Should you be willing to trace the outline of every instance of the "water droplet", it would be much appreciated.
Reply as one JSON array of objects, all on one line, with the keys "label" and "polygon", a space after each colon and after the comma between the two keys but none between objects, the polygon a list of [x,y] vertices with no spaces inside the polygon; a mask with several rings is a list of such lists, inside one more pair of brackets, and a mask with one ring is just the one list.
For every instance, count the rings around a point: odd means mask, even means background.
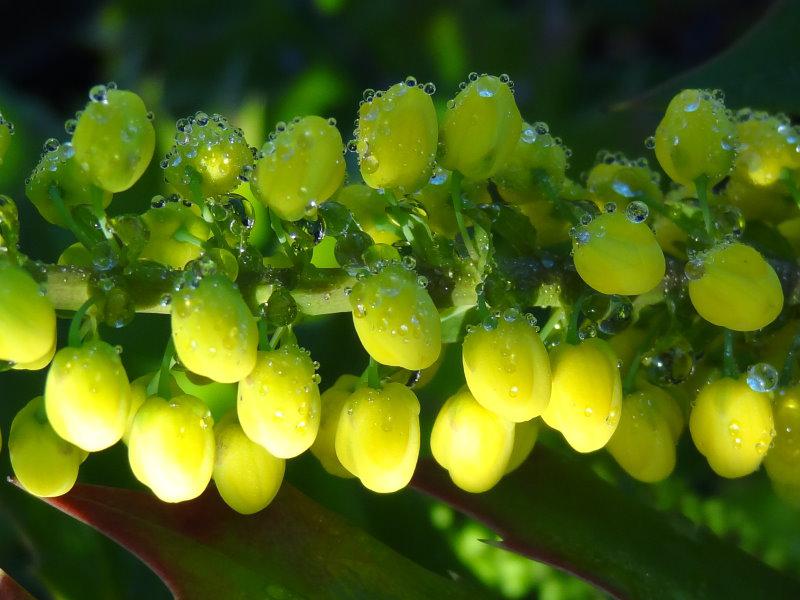
[{"label": "water droplet", "polygon": [[649,214],[649,210],[646,204],[640,201],[632,201],[626,209],[626,216],[629,221],[633,223],[641,223],[646,220]]},{"label": "water droplet", "polygon": [[748,385],[753,391],[760,392],[768,392],[772,391],[778,386],[779,374],[776,368],[770,364],[761,362],[750,366],[747,370],[746,380]]}]

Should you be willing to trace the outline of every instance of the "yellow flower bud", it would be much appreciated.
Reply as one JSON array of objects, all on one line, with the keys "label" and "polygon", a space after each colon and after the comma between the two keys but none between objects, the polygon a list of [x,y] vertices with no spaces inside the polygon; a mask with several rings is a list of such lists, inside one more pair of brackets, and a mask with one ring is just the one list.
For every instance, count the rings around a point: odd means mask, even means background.
[{"label": "yellow flower bud", "polygon": [[317,435],[320,419],[320,397],[314,364],[307,351],[293,344],[284,344],[279,349],[260,353],[254,369],[239,384],[237,412],[242,428],[250,439],[266,448],[273,455],[280,458],[291,458],[299,455],[312,445]]},{"label": "yellow flower bud", "polygon": [[448,399],[436,417],[431,434],[431,450],[436,461],[449,472],[451,478],[457,486],[468,492],[477,493],[489,490],[501,479],[507,468],[514,445],[514,423],[488,410],[478,403],[468,389],[463,389]]},{"label": "yellow flower bud", "polygon": [[675,467],[677,435],[682,427],[682,415],[674,399],[666,392],[655,386],[647,386],[643,389],[630,394],[623,399],[619,424],[607,447],[609,452],[625,471],[637,480],[650,483],[660,481],[669,476]]},{"label": "yellow flower bud", "polygon": [[442,235],[449,238],[454,238],[458,232],[458,227],[451,201],[451,173],[441,167],[437,167],[431,177],[429,182],[412,195],[413,199],[421,204],[427,216],[427,222],[432,232]]},{"label": "yellow flower bud", "polygon": [[661,282],[665,273],[665,261],[663,253],[652,231],[643,221],[637,221],[638,216],[630,217],[624,212],[604,213],[592,220],[587,226],[578,228],[573,237],[574,263],[579,275],[592,288],[604,294],[636,295],[649,291]]},{"label": "yellow flower bud", "polygon": [[[41,368],[46,365],[53,353],[56,339],[56,321],[55,310],[51,301],[41,291],[39,286],[27,272],[21,268],[13,265],[0,263],[0,360],[13,363],[20,368]],[[45,364],[40,364],[46,359]]]},{"label": "yellow flower bud", "polygon": [[404,193],[410,193],[420,188],[430,177],[437,149],[438,136],[436,112],[430,95],[419,87],[402,82],[394,85],[385,91],[370,96],[359,106],[359,118],[356,132],[356,146],[361,174],[366,184],[375,189],[397,189]]},{"label": "yellow flower bud", "polygon": [[663,195],[659,186],[660,176],[649,168],[645,159],[634,161],[621,156],[609,155],[608,160],[601,161],[590,170],[587,179],[587,188],[591,198],[601,210],[607,203],[615,203],[618,209],[625,209],[630,202],[635,200],[650,201],[657,203],[662,201]]},{"label": "yellow flower bud", "polygon": [[791,170],[800,169],[800,151],[798,145],[800,134],[785,117],[782,119],[763,113],[742,112],[739,120],[736,124],[737,148],[738,153],[731,178],[742,179],[761,188],[770,186],[778,182],[785,169]]},{"label": "yellow flower bud", "polygon": [[151,395],[138,411],[131,428],[128,446],[128,455],[131,469],[138,480],[149,487],[162,501],[171,503],[187,501],[197,497],[204,491],[211,479],[215,458],[215,442],[213,430],[213,419],[208,409],[201,400],[189,395],[181,395],[168,400]]},{"label": "yellow flower bud", "polygon": [[540,421],[539,419],[532,419],[532,420],[515,424],[514,443],[511,455],[505,473],[508,474],[515,470],[525,461],[532,451],[538,436]]},{"label": "yellow flower bud", "polygon": [[89,452],[96,452],[107,448],[119,441],[125,432],[130,405],[130,383],[115,347],[96,339],[78,347],[63,347],[56,355],[48,372],[45,391],[45,402],[48,419],[54,430],[64,439]]},{"label": "yellow flower bud", "polygon": [[740,243],[718,245],[703,256],[687,263],[686,272],[689,278],[688,289],[691,301],[699,315],[711,323],[737,331],[753,331],[764,327],[776,319],[783,307],[783,293],[780,282],[774,270],[755,249]]},{"label": "yellow flower bud", "polygon": [[494,175],[506,162],[517,145],[522,127],[522,120],[511,89],[501,78],[486,75],[472,77],[464,89],[449,103],[439,132],[445,151],[440,161],[442,166],[452,171],[458,171],[466,177],[473,179],[486,179]]},{"label": "yellow flower bud", "polygon": [[764,460],[764,465],[768,475],[774,484],[783,484],[796,487],[800,485],[800,386],[796,386],[779,392],[774,412],[774,422],[776,434],[773,445]]},{"label": "yellow flower bud", "polygon": [[93,100],[86,105],[79,118],[73,136],[75,158],[97,186],[109,192],[116,193],[128,189],[141,177],[151,160],[155,146],[155,132],[142,99],[132,91],[109,89],[102,100]]},{"label": "yellow flower bud", "polygon": [[278,131],[274,139],[266,142],[262,149],[262,156],[257,162],[250,185],[256,198],[274,211],[282,220],[295,221],[315,212],[318,205],[330,198],[343,182],[345,171],[344,150],[341,136],[333,121],[316,116],[308,116],[291,123]]},{"label": "yellow flower bud", "polygon": [[619,422],[622,397],[621,381],[616,357],[607,342],[597,338],[589,338],[576,345],[562,344],[551,354],[552,385],[550,402],[542,417],[547,425],[561,432],[569,444],[578,452],[587,453],[602,448],[612,436]]},{"label": "yellow flower bud", "polygon": [[700,390],[690,416],[689,424],[691,436],[698,451],[706,457],[710,466],[718,475],[728,478],[742,477],[756,471],[767,453],[774,431],[770,394],[753,391],[745,381],[725,377],[706,385]]},{"label": "yellow flower bud", "polygon": [[86,453],[58,436],[48,422],[45,413],[44,400],[42,396],[32,399],[15,417],[10,428],[8,445],[12,469],[23,488],[36,496],[45,497],[59,496],[69,491],[76,482],[80,465],[86,457]]},{"label": "yellow flower bud", "polygon": [[336,194],[335,200],[349,209],[358,225],[371,237],[376,244],[386,244],[391,245],[402,238],[402,231],[388,219],[385,209],[389,206],[384,196],[368,186],[361,184],[353,184],[344,187]]},{"label": "yellow flower bud", "polygon": [[149,231],[149,237],[139,257],[141,259],[152,260],[175,269],[181,269],[190,261],[199,258],[204,249],[192,241],[188,241],[181,236],[188,234],[187,238],[195,238],[201,242],[207,241],[211,236],[211,231],[208,225],[199,215],[197,209],[186,206],[180,202],[168,202],[163,206],[149,209],[141,216]]},{"label": "yellow flower bud", "polygon": [[512,319],[500,318],[495,328],[490,330],[482,326],[474,327],[467,335],[463,343],[462,361],[467,385],[477,401],[485,408],[513,422],[527,421],[541,414],[547,406],[550,396],[551,378],[549,357],[533,323],[522,317]]},{"label": "yellow flower bud", "polygon": [[714,185],[728,175],[732,167],[735,154],[735,127],[721,100],[708,90],[687,89],[680,92],[670,102],[664,116],[656,129],[654,144],[656,156],[661,166],[673,181],[693,188],[695,181],[702,176],[707,176],[710,185]]},{"label": "yellow flower bud", "polygon": [[354,477],[341,463],[336,453],[335,442],[338,425],[342,415],[344,405],[351,394],[355,391],[359,378],[355,376],[346,374],[339,377],[332,387],[321,394],[321,413],[319,429],[316,439],[311,447],[311,451],[327,472],[335,476],[348,478]]},{"label": "yellow flower bud", "polygon": [[79,242],[76,242],[67,247],[61,254],[58,259],[57,264],[61,266],[71,266],[92,267],[92,256],[88,249]]},{"label": "yellow flower bud", "polygon": [[282,482],[285,469],[285,460],[273,456],[264,448],[247,437],[236,419],[235,414],[231,413],[214,427],[216,443],[215,463],[213,473],[213,478],[220,495],[229,506],[241,514],[253,514],[268,506],[279,490]]},{"label": "yellow flower bud", "polygon": [[190,371],[222,383],[231,383],[241,380],[252,371],[256,361],[258,333],[255,319],[234,284],[222,275],[213,275],[202,278],[196,290],[193,286],[185,286],[173,296],[171,321],[173,339],[178,357]]},{"label": "yellow flower bud", "polygon": [[67,211],[76,206],[92,204],[92,194],[99,192],[102,206],[106,207],[111,203],[112,193],[92,189],[92,182],[89,176],[81,167],[75,157],[75,150],[71,143],[65,143],[60,145],[46,149],[31,175],[26,181],[25,190],[27,196],[45,220],[61,227],[67,226],[61,212],[56,206],[52,195],[57,194]]},{"label": "yellow flower bud", "polygon": [[399,383],[388,383],[381,390],[365,387],[356,390],[345,403],[337,430],[335,444],[337,456],[344,468],[358,477],[364,486],[375,492],[386,493],[397,491],[407,485],[415,469],[420,449],[419,401],[411,390]]},{"label": "yellow flower bud", "polygon": [[568,151],[559,140],[551,135],[545,123],[528,124],[523,122],[517,143],[507,160],[493,178],[503,199],[512,204],[521,204],[538,201],[552,201],[553,197],[559,194],[565,182]]},{"label": "yellow flower bud", "polygon": [[418,283],[413,272],[399,265],[389,265],[378,273],[369,275],[356,283],[350,296],[355,329],[363,346],[375,360],[385,365],[398,366],[411,370],[419,370],[430,366],[438,359],[441,349],[441,327],[439,313],[426,289]]},{"label": "yellow flower bud", "polygon": [[194,116],[179,120],[176,125],[175,144],[161,163],[166,181],[181,195],[199,204],[206,198],[231,192],[252,174],[253,153],[240,129],[232,127],[224,117],[216,114],[209,117],[206,113],[198,112]]}]

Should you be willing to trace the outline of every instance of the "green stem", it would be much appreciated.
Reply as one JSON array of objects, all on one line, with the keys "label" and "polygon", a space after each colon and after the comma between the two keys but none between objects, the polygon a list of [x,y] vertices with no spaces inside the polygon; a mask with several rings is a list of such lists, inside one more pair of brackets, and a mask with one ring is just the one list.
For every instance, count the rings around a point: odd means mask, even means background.
[{"label": "green stem", "polygon": [[271,350],[275,350],[280,342],[281,338],[286,330],[286,327],[277,327],[272,336],[269,340],[268,345]]},{"label": "green stem", "polygon": [[484,294],[482,292],[477,295],[477,304],[476,308],[479,318],[483,321],[491,316],[486,303]]},{"label": "green stem", "polygon": [[270,340],[268,332],[268,327],[266,321],[262,318],[257,321],[258,330],[259,334],[259,341],[258,348],[260,351],[264,351],[270,348]]},{"label": "green stem", "polygon": [[91,204],[93,213],[97,219],[100,226],[100,228],[107,240],[113,240],[113,234],[108,226],[107,216],[103,204],[103,197],[104,191],[93,184],[90,189]]},{"label": "green stem", "polygon": [[734,354],[734,335],[733,331],[729,329],[724,329],[723,361],[723,375],[726,377],[736,378],[738,375],[738,368]]},{"label": "green stem", "polygon": [[579,343],[579,338],[578,334],[579,322],[582,307],[589,294],[584,293],[576,300],[575,304],[571,307],[566,336],[566,342],[574,345]]},{"label": "green stem", "polygon": [[96,301],[96,297],[91,297],[80,306],[71,320],[68,332],[68,345],[77,348],[81,346],[83,338],[82,329],[83,320],[86,315],[88,310]]},{"label": "green stem", "polygon": [[268,210],[270,221],[270,226],[276,237],[280,245],[285,251],[287,255],[291,257],[291,243],[280,219],[270,208]]},{"label": "green stem", "polygon": [[464,219],[462,211],[463,207],[462,203],[461,184],[463,177],[459,172],[453,171],[451,178],[451,196],[456,220],[458,228],[463,240],[466,249],[472,261],[477,262],[479,258],[465,225]]},{"label": "green stem", "polygon": [[550,335],[557,327],[560,328],[560,323],[566,316],[563,308],[557,308],[552,313],[543,327],[540,328],[539,335],[542,341],[546,341]]},{"label": "green stem", "polygon": [[93,244],[89,237],[85,234],[63,202],[60,190],[57,185],[53,184],[48,188],[48,194],[61,218],[80,243],[86,248],[91,250]]},{"label": "green stem", "polygon": [[175,353],[175,349],[172,335],[168,339],[162,359],[159,373],[158,392],[158,396],[164,399],[169,399],[171,396],[169,380],[173,357]]},{"label": "green stem", "polygon": [[706,231],[709,237],[713,240],[714,236],[713,227],[707,193],[708,191],[708,176],[702,175],[694,181],[696,189],[698,200],[702,214]]},{"label": "green stem", "polygon": [[189,243],[201,248],[204,246],[204,242],[189,232],[183,224],[172,235],[173,239],[179,242]]},{"label": "green stem", "polygon": [[378,370],[378,364],[373,357],[370,356],[369,363],[362,376],[362,380],[365,380],[368,386],[374,389],[381,389],[380,378]]}]

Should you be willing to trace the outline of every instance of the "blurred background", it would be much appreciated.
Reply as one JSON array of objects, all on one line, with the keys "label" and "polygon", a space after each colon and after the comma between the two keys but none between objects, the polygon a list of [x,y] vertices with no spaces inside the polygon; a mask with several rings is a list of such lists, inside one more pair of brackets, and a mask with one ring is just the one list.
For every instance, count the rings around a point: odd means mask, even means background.
[{"label": "blurred background", "polygon": [[[560,0],[452,3],[429,0],[282,0],[168,3],[151,0],[53,3],[44,10],[21,11],[5,24],[0,44],[0,111],[17,126],[12,148],[0,171],[0,191],[14,197],[20,206],[23,250],[35,258],[53,261],[70,242],[67,233],[47,226],[24,199],[23,185],[47,137],[65,138],[63,122],[84,105],[91,85],[112,80],[139,93],[155,113],[161,156],[172,142],[175,119],[200,110],[223,113],[244,130],[250,144],[260,146],[277,121],[311,113],[336,117],[346,140],[350,136],[358,102],[365,88],[382,89],[410,75],[437,84],[436,102],[441,109],[470,71],[510,74],[515,83],[517,101],[526,120],[543,121],[573,149],[572,176],[587,170],[601,148],[626,151],[632,157],[649,154],[643,146],[675,88],[690,83],[725,88],[730,103],[798,114],[798,74],[782,70],[793,61],[774,46],[784,31],[800,31],[796,10],[749,0],[617,0],[602,2]],[[475,524],[411,492],[378,498],[352,483],[327,477],[313,458],[305,457],[291,463],[287,478],[318,501],[338,511],[408,557],[433,570],[470,579],[491,595],[553,599],[598,597],[590,587],[566,575],[478,542],[492,534]],[[4,482],[0,483],[0,565],[38,597],[64,599],[167,598],[167,590],[144,565],[103,537]],[[681,461],[677,471],[665,484],[641,486],[624,477],[605,454],[586,458],[602,474],[657,507],[680,511],[778,567],[800,572],[800,528],[794,511],[775,497],[762,474],[735,482],[716,479],[696,456]],[[323,386],[345,370],[361,370],[364,360],[346,316],[305,324],[298,335],[322,364]],[[140,315],[127,330],[103,330],[104,337],[124,346],[125,365],[132,378],[154,368],[169,332],[164,317]],[[0,428],[6,436],[14,413],[42,390],[43,374],[13,372],[0,375]],[[88,460],[80,475],[83,481],[134,487],[123,449],[118,447]],[[112,212],[142,211],[163,187],[157,158],[143,179],[113,202]],[[447,370],[460,364],[460,357],[449,355],[438,379],[420,396],[440,399],[453,387]],[[352,340],[353,354],[332,351],[325,339]],[[7,451],[0,456],[0,475],[10,475]],[[747,33],[766,14],[770,29]],[[694,453],[684,439],[682,454]]]}]

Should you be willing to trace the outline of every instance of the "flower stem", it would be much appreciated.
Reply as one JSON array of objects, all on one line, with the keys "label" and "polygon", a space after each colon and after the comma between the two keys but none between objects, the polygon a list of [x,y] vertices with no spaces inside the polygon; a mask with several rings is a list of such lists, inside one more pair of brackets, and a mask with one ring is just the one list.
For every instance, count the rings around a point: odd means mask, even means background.
[{"label": "flower stem", "polygon": [[170,371],[172,364],[172,360],[175,353],[175,349],[172,336],[170,335],[168,339],[162,359],[159,373],[158,390],[158,396],[164,399],[169,399],[171,396],[169,381]]},{"label": "flower stem", "polygon": [[723,372],[724,376],[734,378],[738,377],[738,365],[737,365],[734,353],[734,332],[729,329],[724,329],[723,361]]},{"label": "flower stem", "polygon": [[695,180],[695,184],[698,200],[702,214],[706,232],[711,240],[713,240],[713,226],[707,193],[708,191],[708,176],[702,175]]},{"label": "flower stem", "polygon": [[461,184],[463,177],[459,172],[454,171],[451,176],[451,197],[458,228],[463,240],[466,249],[472,261],[477,262],[479,258],[465,225],[462,211],[463,207],[462,203]]},{"label": "flower stem", "polygon": [[68,332],[68,345],[72,347],[80,347],[83,339],[82,330],[82,326],[83,320],[86,315],[88,310],[96,301],[96,297],[90,297],[77,310],[71,320]]}]

